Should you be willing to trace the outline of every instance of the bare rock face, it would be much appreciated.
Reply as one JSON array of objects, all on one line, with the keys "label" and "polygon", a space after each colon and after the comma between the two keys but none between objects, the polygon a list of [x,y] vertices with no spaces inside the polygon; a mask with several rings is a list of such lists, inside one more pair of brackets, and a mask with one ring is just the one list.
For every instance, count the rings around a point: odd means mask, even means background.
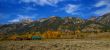
[{"label": "bare rock face", "polygon": [[103,30],[99,28],[101,28],[104,27],[98,24],[91,24],[82,29],[82,32],[101,32]]},{"label": "bare rock face", "polygon": [[106,14],[98,18],[99,23],[105,24],[108,25],[110,24],[110,13]]}]

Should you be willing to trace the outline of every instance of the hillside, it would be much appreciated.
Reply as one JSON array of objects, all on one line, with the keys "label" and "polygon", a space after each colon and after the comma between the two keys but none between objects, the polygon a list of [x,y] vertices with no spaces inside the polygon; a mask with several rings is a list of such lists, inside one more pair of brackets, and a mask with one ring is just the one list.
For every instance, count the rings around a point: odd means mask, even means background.
[{"label": "hillside", "polygon": [[[70,16],[62,18],[57,16],[52,16],[48,18],[42,18],[42,19],[31,22],[27,22],[27,19],[25,23],[24,19],[23,22],[15,23],[8,24],[2,25],[0,25],[0,34],[2,35],[1,38],[6,38],[13,35],[19,36],[20,35],[25,35],[30,34],[34,35],[37,34],[41,34],[38,36],[45,36],[43,37],[47,36],[51,36],[51,34],[55,35],[56,33],[56,32],[60,34],[57,34],[61,36],[60,37],[62,36],[62,38],[66,38],[65,34],[66,36],[67,34],[69,39],[69,36],[74,35],[78,35],[79,32],[80,33],[96,33],[105,32],[109,32],[110,30],[110,21],[109,17],[110,19],[110,14],[108,14],[110,13],[106,14],[97,18],[91,18],[87,20],[81,19],[82,18],[70,17]],[[86,35],[81,35],[79,34],[80,36],[84,36]],[[59,37],[59,36],[56,35],[56,37]],[[54,37],[49,37],[51,38],[55,37],[53,36]],[[47,34],[49,33],[50,35]]]},{"label": "hillside", "polygon": [[98,20],[100,23],[108,25],[110,24],[110,13],[108,13],[104,15],[99,17]]}]

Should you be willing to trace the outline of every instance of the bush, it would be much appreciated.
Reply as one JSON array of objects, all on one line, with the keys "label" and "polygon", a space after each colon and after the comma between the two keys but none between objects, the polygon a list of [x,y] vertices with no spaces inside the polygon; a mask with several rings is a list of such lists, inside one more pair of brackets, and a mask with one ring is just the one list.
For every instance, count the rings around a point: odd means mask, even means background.
[{"label": "bush", "polygon": [[44,38],[59,38],[61,34],[61,32],[57,31],[48,31],[42,35]]}]

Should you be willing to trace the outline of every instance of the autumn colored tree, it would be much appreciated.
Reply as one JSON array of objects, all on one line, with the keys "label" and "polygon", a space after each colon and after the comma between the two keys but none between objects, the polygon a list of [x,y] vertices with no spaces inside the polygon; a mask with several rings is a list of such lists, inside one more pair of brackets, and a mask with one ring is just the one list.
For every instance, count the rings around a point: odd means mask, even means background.
[{"label": "autumn colored tree", "polygon": [[44,38],[59,38],[61,34],[61,32],[57,31],[48,31],[42,35]]},{"label": "autumn colored tree", "polygon": [[9,38],[8,36],[8,40],[16,40],[17,38],[18,37],[14,34],[15,35],[11,35]]}]

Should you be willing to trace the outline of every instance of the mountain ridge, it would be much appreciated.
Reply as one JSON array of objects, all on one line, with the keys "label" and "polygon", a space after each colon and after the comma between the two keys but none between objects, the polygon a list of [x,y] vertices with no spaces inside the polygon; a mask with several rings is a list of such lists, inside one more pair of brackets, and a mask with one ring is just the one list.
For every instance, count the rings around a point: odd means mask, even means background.
[{"label": "mountain ridge", "polygon": [[96,33],[101,32],[110,32],[110,18],[109,20],[110,16],[110,13],[106,14],[97,18],[91,18],[87,20],[81,19],[82,18],[72,17],[66,17],[62,18],[58,16],[54,16],[47,18],[42,18],[42,19],[31,22],[27,22],[27,20],[22,22],[22,21],[18,23],[14,23],[2,25],[0,25],[0,33],[3,34],[9,35],[16,34],[24,34],[28,32],[33,33],[31,32],[36,32],[43,33],[48,32],[50,29],[50,31],[54,31],[67,32],[67,33],[70,32],[74,32],[78,33],[78,32],[82,33],[86,33],[90,32],[88,33],[92,32]]},{"label": "mountain ridge", "polygon": [[[81,19],[82,18],[72,17],[66,17],[62,18],[58,16],[54,16],[47,18],[43,18],[39,20],[36,20],[32,22],[29,22],[25,21],[27,22],[24,21],[20,23],[14,23],[5,25],[1,25],[0,28],[1,30],[2,27],[6,27],[11,26],[9,27],[14,27],[15,24],[15,27],[21,27],[19,25],[23,26],[24,27],[28,26],[26,25],[31,25],[31,23],[41,25],[42,28],[45,24],[46,27],[46,24],[51,24],[51,25],[56,23],[56,25],[60,24],[58,25],[65,25],[63,24],[70,25],[80,24],[84,24],[85,22],[86,25],[87,22],[91,23],[89,22],[98,23],[105,25],[105,24],[108,25],[110,24],[110,19],[109,21],[110,15],[110,13],[108,13],[100,17],[96,18],[91,18],[87,20]],[[106,21],[106,19],[107,19],[107,20]],[[83,22],[84,22],[84,23],[83,23]]]}]

